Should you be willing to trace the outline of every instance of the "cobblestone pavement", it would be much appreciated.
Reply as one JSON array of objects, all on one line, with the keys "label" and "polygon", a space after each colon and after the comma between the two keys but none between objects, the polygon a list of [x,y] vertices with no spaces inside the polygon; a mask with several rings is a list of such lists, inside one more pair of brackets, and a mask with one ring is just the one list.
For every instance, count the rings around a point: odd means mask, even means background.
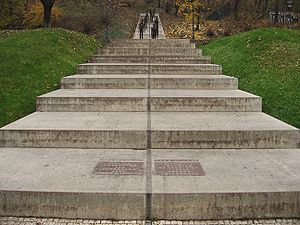
[{"label": "cobblestone pavement", "polygon": [[[139,220],[123,221],[101,220],[94,220],[72,219],[68,219],[46,218],[36,218],[14,217],[0,217],[0,225],[94,225],[100,224],[109,225],[144,225],[146,221]],[[269,220],[227,220],[193,221],[173,221],[165,220],[153,221],[153,225],[300,225],[300,219],[271,219]]]}]

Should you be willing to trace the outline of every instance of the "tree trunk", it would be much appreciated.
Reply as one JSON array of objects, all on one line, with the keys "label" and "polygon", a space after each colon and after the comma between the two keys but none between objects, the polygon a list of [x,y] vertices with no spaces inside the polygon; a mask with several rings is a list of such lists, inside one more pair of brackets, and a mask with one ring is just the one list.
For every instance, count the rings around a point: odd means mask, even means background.
[{"label": "tree trunk", "polygon": [[268,7],[268,0],[265,0],[264,10],[265,16],[265,18],[269,18],[269,15],[267,15]]},{"label": "tree trunk", "polygon": [[241,0],[234,0],[234,6],[233,11],[235,20],[238,20],[238,16],[239,6],[241,2]]},{"label": "tree trunk", "polygon": [[43,25],[43,27],[48,28],[52,27],[51,26],[51,14],[53,6],[55,2],[55,0],[39,0],[42,2],[44,10]]},{"label": "tree trunk", "polygon": [[275,15],[274,22],[277,23],[279,22],[279,0],[275,0]]},{"label": "tree trunk", "polygon": [[263,13],[262,4],[263,0],[259,0],[256,2],[255,9],[255,19],[263,17],[261,16],[264,15]]},{"label": "tree trunk", "polygon": [[196,19],[196,26],[195,30],[199,31],[200,29],[200,15],[201,11],[199,7]]},{"label": "tree trunk", "polygon": [[158,8],[162,7],[161,6],[161,0],[158,0]]},{"label": "tree trunk", "polygon": [[173,4],[174,3],[175,12],[175,16],[179,16],[178,15],[179,8],[176,2],[176,0],[174,0]]}]

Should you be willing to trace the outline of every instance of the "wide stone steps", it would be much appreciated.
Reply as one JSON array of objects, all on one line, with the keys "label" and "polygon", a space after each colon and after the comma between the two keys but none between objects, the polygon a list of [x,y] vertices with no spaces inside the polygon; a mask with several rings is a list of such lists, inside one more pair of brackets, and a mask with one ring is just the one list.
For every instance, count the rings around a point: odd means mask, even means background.
[{"label": "wide stone steps", "polygon": [[[222,75],[222,66],[210,64],[210,58],[202,56],[202,52],[187,40],[114,40],[106,47],[98,50],[98,54],[90,58],[90,62],[78,66],[78,74],[63,78],[60,90],[37,97],[37,111],[0,129],[0,216],[50,217],[123,220],[148,219],[183,220],[207,220],[277,218],[300,218],[300,130],[261,112],[261,97],[238,90],[237,78]],[[164,38],[163,28],[160,26],[160,38]],[[133,37],[138,38],[138,32]]]},{"label": "wide stone steps", "polygon": [[163,55],[178,55],[180,54],[185,55],[189,55],[202,56],[202,51],[199,49],[188,47],[182,47],[172,48],[166,47],[154,48],[150,49],[147,47],[143,48],[139,47],[105,47],[107,48],[102,48],[98,49],[97,54],[102,55],[153,55],[158,55],[156,56]]},{"label": "wide stone steps", "polygon": [[156,42],[150,41],[142,42],[138,41],[123,43],[125,42],[114,41],[110,42],[107,46],[107,47],[114,48],[130,48],[128,47],[137,48],[149,48],[150,46],[150,49],[155,48],[195,48],[196,46],[195,44],[190,42],[191,41],[185,42],[168,42],[165,40],[160,40],[163,42]]},{"label": "wide stone steps", "polygon": [[211,63],[211,59],[210,57],[187,55],[165,55],[157,56],[137,55],[130,55],[126,56],[114,55],[109,56],[105,55],[95,55],[89,58],[89,63],[156,63],[161,63],[165,64],[168,63],[175,64],[173,63],[184,64],[198,64],[196,63],[203,64],[209,64]]},{"label": "wide stone steps", "polygon": [[135,47],[157,48],[162,47],[177,48],[175,47],[187,48],[192,47],[190,48],[195,48],[195,44],[190,42],[190,40],[186,39],[174,39],[154,40],[140,40],[129,39],[125,40],[112,40],[108,45],[108,47],[132,47],[137,48]]},{"label": "wide stone steps", "polygon": [[[121,149],[80,149],[42,148],[2,148],[0,152],[0,214],[8,216],[24,216],[98,219],[103,218],[109,219],[113,218],[121,220],[145,219],[146,205],[146,163],[152,167],[152,216],[157,219],[174,220],[226,219],[291,218],[299,218],[299,187],[300,174],[299,163],[300,153],[299,149],[253,149],[249,150],[221,149],[183,150],[179,149],[153,149],[150,164],[147,160],[146,152]],[[202,176],[166,175],[173,171],[171,166],[166,169],[161,169],[161,162],[181,164],[191,162],[202,167]],[[132,175],[108,175],[109,170],[97,170],[97,165],[109,162],[112,164],[133,163],[137,165],[135,170],[127,170]]]},{"label": "wide stone steps", "polygon": [[138,89],[144,89],[148,88],[148,84],[151,89],[184,89],[217,90],[236,90],[238,87],[238,81],[236,78],[222,75],[200,75],[202,76],[194,75],[162,75],[134,74],[129,75],[119,74],[114,75],[112,74],[106,74],[108,75],[100,74],[92,75],[84,74],[71,75],[73,76],[64,77],[61,82],[61,88],[66,89],[131,89],[129,88]]},{"label": "wide stone steps", "polygon": [[222,67],[218,65],[212,64],[138,64],[130,63],[132,64],[120,63],[86,63],[78,65],[77,70],[78,74],[150,74],[154,74],[165,75],[163,74],[172,75],[222,75]]},{"label": "wide stone steps", "polygon": [[150,102],[150,111],[155,112],[174,111],[187,112],[191,111],[224,112],[250,112],[261,111],[262,107],[261,102],[261,98],[257,96],[238,90],[185,90],[159,89],[151,90],[149,94],[147,89],[80,89],[76,90],[66,89],[62,89],[41,96],[37,98],[37,111],[62,112],[102,112],[119,111],[144,112],[148,111],[147,104],[148,97]]},{"label": "wide stone steps", "polygon": [[152,148],[171,149],[175,148],[186,149],[192,148],[195,149],[215,148],[226,149],[231,148],[236,149],[277,148],[275,149],[290,148],[300,148],[300,134],[299,130],[272,117],[260,112],[151,112],[151,141],[147,135],[149,131],[147,116],[147,112],[36,112],[24,118],[10,124],[0,129],[0,147],[34,147],[41,148],[45,147],[60,148],[97,148],[142,149],[146,149],[150,142]]}]

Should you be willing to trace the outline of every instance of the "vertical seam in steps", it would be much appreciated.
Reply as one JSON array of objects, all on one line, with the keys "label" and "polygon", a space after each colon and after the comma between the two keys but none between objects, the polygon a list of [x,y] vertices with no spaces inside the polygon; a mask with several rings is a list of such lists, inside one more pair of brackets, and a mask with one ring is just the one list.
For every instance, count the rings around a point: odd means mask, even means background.
[{"label": "vertical seam in steps", "polygon": [[147,140],[146,161],[146,225],[151,225],[152,223],[152,162],[151,147],[152,149],[151,142],[152,144],[151,135],[151,92],[150,77],[151,73],[150,56],[150,43],[151,41],[149,39],[148,44],[148,55],[147,59],[148,63],[147,73],[148,71],[147,78],[147,129]]}]

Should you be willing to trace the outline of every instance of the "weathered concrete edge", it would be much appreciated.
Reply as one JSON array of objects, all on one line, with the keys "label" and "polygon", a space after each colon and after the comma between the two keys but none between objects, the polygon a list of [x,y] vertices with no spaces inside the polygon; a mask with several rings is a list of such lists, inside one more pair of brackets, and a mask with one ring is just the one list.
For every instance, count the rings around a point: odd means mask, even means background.
[{"label": "weathered concrete edge", "polygon": [[73,218],[92,219],[141,219],[145,218],[145,193],[87,193],[65,192],[45,192],[23,191],[14,191],[0,190],[0,216],[18,216],[41,217]]},{"label": "weathered concrete edge", "polygon": [[[300,218],[300,192],[258,192],[256,193],[153,193],[152,200],[153,214],[153,219],[184,220],[234,219],[258,219],[281,218]],[[121,220],[128,219],[145,219],[145,193],[85,193],[63,192],[45,192],[23,191],[12,191],[0,190],[0,216],[22,216],[68,218],[107,219]]]},{"label": "weathered concrete edge", "polygon": [[199,220],[222,219],[259,219],[282,218],[300,218],[300,191],[295,192],[268,192],[246,193],[202,193],[196,194],[192,193],[188,194],[153,194],[153,216],[157,219],[184,220]]}]

